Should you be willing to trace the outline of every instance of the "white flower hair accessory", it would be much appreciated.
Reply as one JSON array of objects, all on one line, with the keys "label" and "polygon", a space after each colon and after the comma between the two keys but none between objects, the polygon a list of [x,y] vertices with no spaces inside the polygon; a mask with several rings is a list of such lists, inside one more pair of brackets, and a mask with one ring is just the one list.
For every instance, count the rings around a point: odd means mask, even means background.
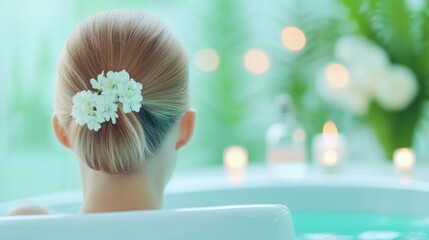
[{"label": "white flower hair accessory", "polygon": [[92,86],[96,91],[95,92],[87,90],[79,92],[73,97],[73,105],[71,114],[78,124],[82,126],[87,125],[88,129],[97,131],[101,128],[101,124],[111,120],[114,125],[118,116],[117,111],[119,106],[122,106],[123,113],[139,112],[142,105],[143,97],[141,92],[143,88],[142,84],[137,82],[130,77],[127,71],[123,70],[119,72],[108,71],[105,76],[104,71],[98,75],[97,80],[93,79],[89,80]]}]

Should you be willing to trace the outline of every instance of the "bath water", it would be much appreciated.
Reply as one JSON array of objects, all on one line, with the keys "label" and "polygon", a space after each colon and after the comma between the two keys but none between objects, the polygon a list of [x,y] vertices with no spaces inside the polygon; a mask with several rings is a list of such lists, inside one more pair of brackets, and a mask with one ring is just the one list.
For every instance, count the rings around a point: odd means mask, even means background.
[{"label": "bath water", "polygon": [[293,212],[292,216],[295,228],[296,235],[298,240],[349,240],[353,239],[366,240],[418,240],[429,239],[429,217],[417,217],[389,215],[381,215],[361,213],[343,213],[321,212]]}]

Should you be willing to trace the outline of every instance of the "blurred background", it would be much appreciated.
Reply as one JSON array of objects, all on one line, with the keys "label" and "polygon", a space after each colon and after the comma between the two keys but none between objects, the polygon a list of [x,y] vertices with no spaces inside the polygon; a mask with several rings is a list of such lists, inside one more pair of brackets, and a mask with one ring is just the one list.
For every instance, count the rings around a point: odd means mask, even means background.
[{"label": "blurred background", "polygon": [[415,149],[418,164],[425,164],[429,155],[426,143],[429,139],[427,97],[429,82],[429,2],[424,0],[382,0],[319,0],[271,0],[267,1],[229,0],[200,1],[196,0],[65,0],[0,0],[0,11],[0,201],[80,188],[77,160],[72,153],[58,144],[51,129],[50,121],[53,110],[53,95],[57,60],[68,35],[81,20],[102,10],[121,8],[141,9],[158,16],[165,20],[184,43],[190,62],[192,105],[197,111],[197,123],[193,141],[179,154],[178,171],[222,165],[224,150],[230,146],[241,146],[247,150],[251,165],[266,162],[267,129],[282,118],[275,100],[279,94],[288,94],[293,100],[295,121],[305,133],[300,135],[305,144],[306,162],[312,162],[312,137],[320,133],[327,120],[335,122],[338,131],[347,137],[347,162],[369,164],[391,161],[394,149],[406,147]]}]

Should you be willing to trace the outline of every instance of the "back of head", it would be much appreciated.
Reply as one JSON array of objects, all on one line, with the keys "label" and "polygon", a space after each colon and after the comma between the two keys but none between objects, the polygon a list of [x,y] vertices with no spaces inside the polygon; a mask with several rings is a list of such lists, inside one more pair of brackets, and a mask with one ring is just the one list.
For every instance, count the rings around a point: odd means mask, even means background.
[{"label": "back of head", "polygon": [[[68,134],[71,147],[81,160],[85,162],[90,168],[110,174],[130,174],[147,164],[158,149],[169,131],[182,114],[187,110],[189,102],[188,89],[188,73],[187,60],[182,45],[164,24],[152,16],[140,11],[117,10],[100,13],[83,21],[69,37],[59,62],[55,101],[55,113],[60,124]],[[142,94],[143,98],[142,107],[138,113],[125,113],[119,106],[118,111],[119,116],[116,123],[108,122],[103,123],[100,130],[96,132],[78,124],[71,116],[73,96],[77,93],[86,90],[93,90],[90,83],[90,79],[95,78],[102,72],[114,71],[118,72],[126,69],[132,79],[143,84]]]}]

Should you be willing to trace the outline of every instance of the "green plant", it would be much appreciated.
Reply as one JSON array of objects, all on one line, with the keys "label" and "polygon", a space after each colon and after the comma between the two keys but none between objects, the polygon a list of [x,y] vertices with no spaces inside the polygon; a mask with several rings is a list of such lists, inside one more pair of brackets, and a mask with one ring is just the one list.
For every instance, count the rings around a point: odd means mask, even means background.
[{"label": "green plant", "polygon": [[280,36],[281,31],[288,26],[295,26],[300,28],[305,34],[307,41],[304,49],[297,52],[286,49],[282,44],[279,37],[276,43],[271,45],[270,51],[274,59],[273,64],[271,85],[274,94],[286,93],[292,96],[297,108],[297,115],[298,119],[304,126],[307,133],[307,152],[311,154],[311,140],[315,134],[320,133],[325,122],[332,119],[341,124],[341,120],[343,113],[321,99],[315,89],[315,83],[317,74],[322,66],[333,58],[333,49],[335,40],[345,32],[340,28],[332,28],[332,26],[341,26],[342,15],[331,16],[330,12],[336,12],[337,8],[334,1],[327,0],[323,1],[319,1],[303,0],[304,1],[277,1],[275,6],[272,10],[278,21],[273,21],[274,26],[269,34],[272,36]]},{"label": "green plant", "polygon": [[[246,2],[240,1],[219,0],[208,2],[193,1],[194,4],[187,15],[186,22],[191,23],[188,27],[195,31],[192,41],[189,45],[191,64],[191,76],[192,104],[197,110],[197,124],[194,138],[188,148],[184,149],[183,157],[194,166],[209,165],[218,165],[222,163],[222,155],[225,148],[234,145],[240,145],[248,149],[251,160],[263,159],[264,141],[262,137],[263,131],[258,122],[253,121],[258,114],[257,103],[264,94],[259,91],[257,81],[246,72],[243,66],[243,57],[247,49],[242,46],[249,45],[248,37],[252,32],[245,23],[250,17],[243,8]],[[195,67],[193,60],[193,55],[202,48],[210,48],[216,51],[221,59],[218,68],[211,72],[205,72]]]},{"label": "green plant", "polygon": [[393,1],[385,0],[361,0],[357,1],[343,0],[338,0],[348,13],[344,20],[348,27],[352,30],[351,33],[361,35],[375,42],[385,50],[391,62],[396,64],[400,64],[405,66],[412,70],[418,80],[419,88],[418,96],[407,108],[400,111],[388,111],[375,102],[372,102],[367,117],[369,123],[374,126],[375,131],[383,146],[385,154],[388,159],[392,159],[392,154],[395,149],[403,147],[412,147],[415,132],[422,115],[422,107],[428,93],[427,89],[428,85],[429,73],[427,66],[429,59],[429,29],[428,24],[429,22],[428,1],[421,1],[422,5],[415,7],[409,6],[405,0],[397,0]]}]

